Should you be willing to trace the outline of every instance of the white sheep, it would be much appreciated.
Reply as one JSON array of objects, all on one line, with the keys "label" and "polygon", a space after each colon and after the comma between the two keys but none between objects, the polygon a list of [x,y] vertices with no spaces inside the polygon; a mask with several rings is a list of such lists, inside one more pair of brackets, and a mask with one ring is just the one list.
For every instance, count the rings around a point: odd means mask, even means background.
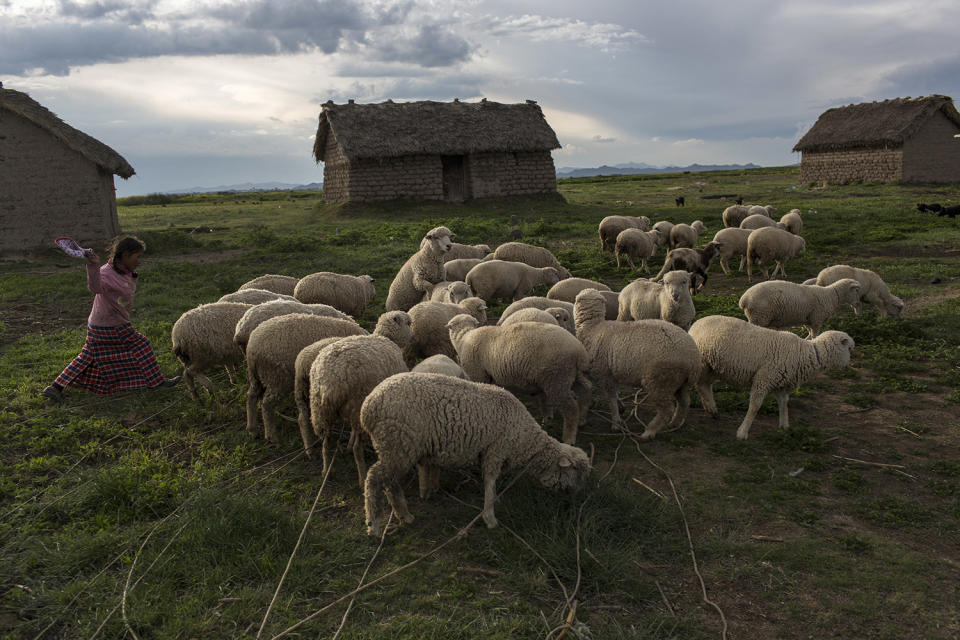
[{"label": "white sheep", "polygon": [[234,341],[244,350],[250,334],[261,323],[271,318],[292,313],[305,313],[348,320],[354,319],[329,305],[323,304],[307,304],[294,300],[274,300],[256,305],[249,309],[236,324],[234,335]]},{"label": "white sheep", "polygon": [[425,292],[429,290],[430,286],[444,279],[444,258],[451,248],[455,235],[446,227],[441,226],[431,229],[421,241],[419,250],[408,259],[397,273],[389,288],[385,306],[387,311],[396,310],[406,311],[422,300]]},{"label": "white sheep", "polygon": [[423,301],[431,301],[458,303],[467,298],[475,296],[469,286],[463,281],[456,281],[441,281],[432,286],[424,295]]},{"label": "white sheep", "polygon": [[[773,227],[765,227],[754,231],[748,237],[747,260],[747,267],[748,281],[752,280],[752,268],[754,263],[759,264],[765,278],[775,277],[778,271],[785,277],[786,275],[784,265],[790,259],[804,253],[806,248],[805,240],[801,236],[796,236],[787,231]],[[776,262],[776,266],[772,274],[768,274],[766,264],[772,261]]]},{"label": "white sheep", "polygon": [[617,237],[614,251],[618,270],[621,266],[621,254],[626,256],[632,270],[636,270],[634,258],[641,260],[641,267],[646,273],[650,273],[647,260],[655,255],[656,249],[661,243],[661,234],[659,230],[655,229],[646,232],[639,229],[624,229]]},{"label": "white sheep", "polygon": [[625,229],[632,228],[648,231],[651,227],[649,218],[645,216],[625,216],[615,215],[603,218],[598,226],[598,232],[601,242],[601,250],[613,250],[615,246],[617,236]]},{"label": "white sheep", "polygon": [[298,283],[294,293],[295,297],[302,302],[310,304],[327,304],[355,318],[361,318],[366,307],[375,295],[374,277],[366,274],[358,276],[328,272],[316,272],[303,277]]},{"label": "white sheep", "polygon": [[480,465],[484,490],[483,521],[491,528],[497,525],[494,509],[497,478],[505,470],[524,471],[545,486],[563,490],[576,490],[583,487],[590,467],[586,453],[575,447],[558,442],[541,428],[518,399],[500,387],[430,373],[406,373],[387,378],[370,393],[361,409],[361,427],[371,438],[379,460],[368,470],[364,494],[367,533],[373,537],[381,537],[385,519],[384,496],[402,522],[412,522],[402,487],[408,473],[419,465],[422,496],[432,489],[424,465],[458,469]]},{"label": "white sheep", "polygon": [[685,331],[673,324],[660,320],[640,320],[633,322],[618,322],[604,319],[604,302],[596,290],[586,290],[577,295],[575,306],[575,320],[578,339],[582,342],[590,358],[589,375],[598,385],[607,398],[612,413],[612,427],[615,431],[621,427],[617,391],[619,386],[642,387],[658,413],[647,425],[640,438],[651,439],[665,426],[678,427],[685,421],[690,401],[690,389],[697,381],[700,370],[700,356],[695,343]]},{"label": "white sheep", "polygon": [[780,221],[791,234],[799,235],[802,229],[803,223],[801,213],[799,209],[793,209],[782,216]]},{"label": "white sheep", "polygon": [[748,216],[753,215],[764,215],[771,218],[775,208],[771,205],[751,205],[748,207],[747,214]]},{"label": "white sheep", "polygon": [[738,270],[742,272],[747,251],[747,241],[753,229],[742,229],[738,227],[727,227],[718,231],[715,235],[712,241],[718,245],[719,253],[719,262],[725,275],[730,275],[729,260],[739,255],[741,258]]},{"label": "white sheep", "polygon": [[846,332],[826,331],[813,340],[805,340],[790,332],[759,327],[729,316],[708,316],[695,321],[689,332],[696,343],[701,355],[703,367],[697,386],[704,407],[709,414],[716,417],[718,412],[712,389],[713,382],[718,379],[737,385],[750,385],[749,409],[737,431],[737,439],[744,440],[748,438],[750,428],[766,396],[771,392],[775,395],[779,408],[779,428],[789,428],[787,402],[791,391],[819,372],[849,366],[854,341]]},{"label": "white sheep", "polygon": [[466,380],[467,376],[459,364],[447,356],[442,354],[436,354],[423,360],[411,369],[411,373],[432,373],[445,375]]},{"label": "white sheep", "polygon": [[486,324],[486,304],[481,298],[471,297],[458,304],[431,301],[419,303],[409,310],[413,337],[407,348],[406,355],[409,363],[419,358],[427,357],[437,354],[442,354],[452,358],[456,356],[456,352],[451,342],[446,325],[456,315],[466,313],[477,319],[480,324]]},{"label": "white sheep", "polygon": [[450,249],[444,256],[444,261],[447,262],[457,259],[482,259],[486,256],[491,253],[491,248],[486,244],[469,245],[453,242]]},{"label": "white sheep", "polygon": [[904,301],[891,293],[888,287],[878,274],[871,270],[858,268],[847,265],[833,265],[820,271],[816,279],[816,284],[823,286],[831,284],[842,278],[852,278],[860,282],[860,300],[876,307],[881,317],[891,316],[895,318],[899,318],[904,308]]},{"label": "white sheep", "polygon": [[265,439],[277,444],[278,438],[275,421],[275,406],[285,395],[294,392],[296,358],[302,349],[318,340],[328,337],[368,334],[355,322],[334,318],[298,313],[274,317],[260,324],[251,334],[247,342],[246,357],[248,388],[246,402],[246,429],[252,435],[257,435],[257,406],[262,403],[261,410],[263,418]]},{"label": "white sheep", "polygon": [[489,301],[497,299],[517,300],[524,297],[537,287],[544,285],[553,285],[561,280],[555,267],[534,267],[522,262],[498,260],[483,261],[471,269],[465,280],[477,296]]},{"label": "white sheep", "polygon": [[496,250],[485,257],[483,261],[499,260],[513,262],[520,262],[537,268],[552,267],[557,270],[560,279],[569,278],[571,274],[548,249],[541,247],[519,242],[508,242],[498,246]]},{"label": "white sheep", "polygon": [[740,223],[739,228],[753,230],[765,227],[775,227],[781,229],[786,229],[786,225],[784,223],[775,221],[766,215],[756,214],[752,214],[748,216]]},{"label": "white sheep", "polygon": [[681,247],[691,248],[696,247],[699,234],[707,232],[707,228],[700,220],[696,220],[690,225],[683,223],[674,225],[670,232],[669,243],[670,249]]},{"label": "white sheep", "polygon": [[471,268],[483,261],[478,259],[464,258],[446,261],[444,265],[443,280],[448,281],[464,281],[467,274]]},{"label": "white sheep", "polygon": [[537,394],[549,418],[558,407],[563,417],[563,441],[574,445],[580,421],[585,419],[589,406],[589,384],[582,375],[589,365],[589,358],[582,344],[568,332],[558,326],[529,322],[503,326],[479,326],[477,320],[469,315],[462,314],[453,318],[447,326],[460,363],[470,380],[478,382],[491,382],[518,392]]},{"label": "white sheep", "polygon": [[239,291],[227,294],[218,299],[218,302],[228,302],[248,304],[259,304],[274,300],[297,300],[293,296],[285,295],[262,289],[244,289]]},{"label": "white sheep", "polygon": [[265,274],[251,280],[238,287],[238,291],[248,289],[261,289],[291,296],[294,296],[294,290],[299,279],[295,277],[285,275],[269,274]]},{"label": "white sheep", "polygon": [[674,225],[672,222],[666,220],[662,220],[652,225],[652,230],[657,230],[660,234],[658,238],[658,246],[662,246],[669,243],[670,233]]},{"label": "white sheep", "polygon": [[625,286],[620,293],[620,301],[617,320],[623,321],[653,319],[660,319],[676,325],[684,330],[688,330],[695,317],[695,308],[690,292],[690,272],[678,270],[665,273],[662,283],[641,279],[637,279]]},{"label": "white sheep", "polygon": [[194,378],[206,388],[213,398],[216,398],[213,385],[209,378],[202,373],[205,369],[217,365],[231,367],[241,364],[244,358],[244,354],[234,341],[234,333],[236,325],[244,315],[254,305],[234,302],[217,302],[199,306],[183,313],[174,324],[171,333],[172,351],[184,366],[183,378],[192,397],[198,400],[198,395],[194,383]]},{"label": "white sheep", "polygon": [[808,339],[816,337],[826,320],[844,305],[850,304],[858,314],[860,307],[860,284],[855,280],[846,277],[828,286],[806,285],[779,280],[761,282],[750,287],[740,298],[739,305],[751,324],[769,328],[782,329],[803,325],[808,331]]},{"label": "white sheep", "polygon": [[571,334],[575,335],[575,328],[572,316],[566,309],[558,307],[553,307],[543,310],[538,309],[534,307],[529,307],[515,312],[498,324],[501,326],[506,326],[520,322],[539,322],[559,326],[568,330]]},{"label": "white sheep", "polygon": [[588,288],[592,288],[598,291],[611,291],[611,288],[605,284],[593,280],[582,278],[569,278],[556,284],[547,292],[546,297],[552,300],[558,300],[573,303],[578,293],[583,290]]},{"label": "white sheep", "polygon": [[[366,464],[363,451],[363,436],[360,423],[360,408],[365,398],[379,383],[392,375],[408,371],[402,351],[412,338],[410,318],[406,312],[392,311],[381,315],[374,335],[345,337],[326,346],[316,355],[309,372],[309,388],[310,418],[314,434],[322,441],[322,471],[325,476],[332,460],[331,435],[333,422],[338,415],[351,429],[351,442],[361,491],[366,477]],[[313,443],[304,442],[308,450]]]},{"label": "white sheep", "polygon": [[749,215],[750,205],[731,205],[722,212],[722,219],[725,227],[730,228],[738,228],[743,219]]},{"label": "white sheep", "polygon": [[497,323],[498,325],[502,325],[511,315],[523,309],[532,308],[543,310],[554,307],[564,308],[572,319],[573,315],[573,304],[569,302],[554,300],[541,296],[528,296],[512,303],[504,309]]}]

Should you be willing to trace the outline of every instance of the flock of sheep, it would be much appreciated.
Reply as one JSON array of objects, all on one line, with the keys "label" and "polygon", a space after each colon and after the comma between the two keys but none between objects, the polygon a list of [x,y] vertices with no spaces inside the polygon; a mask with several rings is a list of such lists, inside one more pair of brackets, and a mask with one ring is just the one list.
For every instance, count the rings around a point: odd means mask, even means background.
[{"label": "flock of sheep", "polygon": [[[382,535],[387,501],[400,522],[412,521],[401,485],[415,467],[423,499],[438,489],[438,468],[475,466],[479,461],[484,485],[483,521],[493,528],[496,479],[505,468],[526,470],[549,488],[574,489],[583,485],[591,465],[585,452],[575,446],[578,429],[586,420],[593,387],[608,401],[613,429],[621,428],[618,389],[643,389],[654,412],[641,437],[651,439],[665,427],[681,427],[689,409],[691,388],[696,386],[707,413],[718,414],[711,387],[717,379],[750,388],[749,409],[736,434],[744,440],[766,395],[773,393],[779,404],[779,427],[788,427],[787,398],[792,390],[818,372],[849,365],[854,339],[840,331],[819,332],[826,320],[848,303],[858,313],[862,301],[876,305],[882,315],[898,316],[904,307],[875,272],[842,265],[829,266],[805,284],[770,279],[748,288],[739,301],[748,320],[710,315],[695,322],[694,294],[705,286],[711,260],[718,255],[725,274],[738,254],[752,279],[752,264],[777,264],[774,273],[786,276],[784,263],[805,250],[800,211],[792,210],[777,223],[770,216],[774,207],[736,206],[723,211],[724,227],[701,249],[695,245],[707,228],[699,220],[691,224],[651,223],[647,217],[609,216],[599,223],[600,247],[644,268],[659,246],[669,246],[662,269],[653,279],[638,278],[616,293],[600,282],[573,277],[548,249],[517,242],[504,243],[491,252],[487,245],[460,245],[446,226],[431,229],[391,282],[384,312],[370,334],[355,321],[375,295],[372,277],[320,272],[301,278],[268,274],[247,282],[236,292],[183,313],[172,329],[173,350],[184,366],[184,380],[195,399],[199,381],[216,400],[214,385],[202,372],[215,365],[247,365],[246,429],[257,436],[262,416],[265,439],[277,443],[276,406],[287,397],[295,398],[302,441],[309,456],[319,439],[324,473],[332,463],[332,429],[338,419],[348,426],[360,486],[364,493],[368,534]],[[544,420],[559,412],[562,419],[561,441],[549,436],[527,410],[534,404]],[[487,321],[487,302],[511,300],[495,325]],[[367,469],[365,443],[371,443],[378,460]],[[806,326],[807,338],[779,329]],[[550,287],[545,297],[529,295],[541,286]]]}]

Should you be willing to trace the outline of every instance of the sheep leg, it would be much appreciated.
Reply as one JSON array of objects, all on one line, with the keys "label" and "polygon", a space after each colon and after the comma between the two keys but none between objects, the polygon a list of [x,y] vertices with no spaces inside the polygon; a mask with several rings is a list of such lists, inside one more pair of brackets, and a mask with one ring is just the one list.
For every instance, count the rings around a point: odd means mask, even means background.
[{"label": "sheep leg", "polygon": [[482,516],[485,523],[488,528],[492,528],[497,527],[498,523],[494,513],[494,505],[496,497],[496,482],[500,473],[502,465],[502,460],[485,456],[483,462],[484,503]]},{"label": "sheep leg", "polygon": [[744,268],[744,264],[746,260],[746,256],[741,256],[740,262],[739,265],[738,272],[742,272]]},{"label": "sheep leg", "polygon": [[621,253],[615,251],[616,265],[618,271],[621,267],[621,263],[620,256],[621,258]]},{"label": "sheep leg", "polygon": [[567,444],[575,445],[579,424],[580,410],[576,395],[571,388],[564,395],[562,411],[563,422],[562,437],[562,441]]},{"label": "sheep leg", "polygon": [[262,399],[261,404],[261,410],[264,426],[264,436],[267,441],[274,444],[278,444],[279,440],[276,423],[276,406],[280,399],[278,395],[271,390],[267,390]]},{"label": "sheep leg", "polygon": [[727,262],[727,257],[721,256],[719,260],[720,265],[724,275],[730,275]]},{"label": "sheep leg", "polygon": [[402,486],[397,482],[389,484],[386,490],[386,498],[394,512],[397,516],[399,520],[408,524],[414,522],[414,517],[409,511]]},{"label": "sheep leg", "polygon": [[775,396],[778,404],[779,414],[779,420],[778,427],[781,429],[789,429],[788,407],[789,391],[780,391],[775,393]]},{"label": "sheep leg", "polygon": [[195,401],[199,401],[199,398],[194,381],[194,374],[189,368],[185,368],[183,374],[183,378],[186,385],[191,396]]},{"label": "sheep leg", "polygon": [[713,377],[705,371],[697,382],[697,387],[701,400],[702,405],[709,415],[715,418],[718,416],[718,410],[712,389]]},{"label": "sheep leg", "polygon": [[579,416],[578,427],[585,424],[589,415],[589,408],[592,400],[591,393],[591,386],[588,380],[582,374],[578,374],[573,385],[573,390],[576,395],[579,409]]},{"label": "sheep leg", "polygon": [[352,428],[351,433],[352,448],[358,475],[359,485],[363,490],[367,470],[364,451],[364,439],[359,426]]},{"label": "sheep leg", "polygon": [[618,395],[616,386],[604,385],[603,392],[606,397],[611,413],[611,431],[622,431],[621,416],[620,416]]},{"label": "sheep leg", "polygon": [[377,461],[368,471],[365,483],[364,496],[365,518],[367,526],[367,532],[369,536],[377,538],[381,537],[383,526],[383,517],[385,493],[384,489],[385,469],[381,461]]},{"label": "sheep leg", "polygon": [[668,425],[672,428],[681,427],[684,423],[689,409],[690,401],[690,383],[684,382],[680,388],[675,392],[676,409]]},{"label": "sheep leg", "polygon": [[758,386],[755,382],[751,389],[749,407],[747,413],[737,431],[737,438],[740,440],[746,440],[753,422],[768,392],[765,388]]},{"label": "sheep leg", "polygon": [[316,440],[311,422],[310,415],[309,398],[300,393],[296,393],[295,398],[298,409],[298,424],[305,451],[308,457],[312,457],[313,450]]},{"label": "sheep leg", "polygon": [[670,422],[672,416],[675,411],[673,399],[671,394],[663,394],[657,390],[651,392],[650,397],[657,412],[655,416],[647,425],[640,437],[643,441],[653,439],[656,435],[664,426]]},{"label": "sheep leg", "polygon": [[264,388],[257,379],[256,376],[248,373],[249,381],[246,402],[246,430],[255,438],[258,434],[258,425],[257,408],[261,397],[264,391]]},{"label": "sheep leg", "polygon": [[650,270],[646,258],[643,258],[642,261],[641,266],[643,270],[646,274],[650,274]]}]

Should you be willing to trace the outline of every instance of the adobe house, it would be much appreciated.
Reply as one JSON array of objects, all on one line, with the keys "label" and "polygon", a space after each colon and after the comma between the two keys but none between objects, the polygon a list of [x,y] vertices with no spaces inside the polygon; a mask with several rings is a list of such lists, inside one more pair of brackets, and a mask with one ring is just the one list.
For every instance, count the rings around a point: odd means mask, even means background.
[{"label": "adobe house", "polygon": [[83,246],[92,246],[98,250],[120,231],[117,214],[113,176],[118,175],[125,179],[134,174],[134,170],[128,162],[111,148],[65,123],[25,93],[0,86],[0,257],[12,257],[51,247],[57,236],[71,236]]},{"label": "adobe house", "polygon": [[424,101],[404,103],[355,104],[353,100],[339,105],[329,101],[322,106],[314,147],[315,161],[324,163],[324,200],[328,202],[369,201],[409,198],[458,202],[473,198],[556,192],[557,186],[551,150],[560,147],[555,133],[547,123],[538,104],[529,100],[521,104],[502,104],[485,100],[477,103]]},{"label": "adobe house", "polygon": [[827,110],[792,149],[801,152],[801,182],[844,182],[850,180],[902,181],[912,183],[960,182],[960,125],[960,115],[949,96],[932,95],[927,97],[903,98],[844,106]]}]

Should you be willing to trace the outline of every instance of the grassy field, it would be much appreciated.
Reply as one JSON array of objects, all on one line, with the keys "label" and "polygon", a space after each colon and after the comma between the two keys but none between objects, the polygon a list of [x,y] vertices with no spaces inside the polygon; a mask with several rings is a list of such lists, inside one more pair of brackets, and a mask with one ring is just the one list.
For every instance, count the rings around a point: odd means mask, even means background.
[{"label": "grassy field", "polygon": [[[747,390],[717,385],[721,417],[712,421],[695,401],[686,425],[647,443],[609,431],[609,416],[598,401],[577,444],[596,455],[588,489],[577,495],[554,495],[525,478],[502,477],[497,530],[474,525],[483,493],[474,469],[442,476],[442,493],[425,503],[406,490],[416,521],[387,536],[381,548],[364,534],[362,502],[343,437],[331,477],[322,488],[318,464],[304,458],[295,422],[281,419],[283,444],[272,448],[243,431],[244,373],[232,386],[222,371],[213,376],[227,407],[193,403],[182,387],[103,398],[72,389],[64,406],[51,406],[38,395],[80,349],[91,299],[81,264],[53,251],[30,261],[0,263],[0,636],[7,638],[434,638],[720,638],[846,638],[958,638],[960,627],[960,222],[917,213],[915,202],[960,202],[960,188],[870,184],[799,186],[797,168],[564,180],[560,199],[504,199],[458,205],[428,203],[351,206],[323,205],[316,192],[191,196],[120,207],[121,226],[147,242],[133,325],[152,339],[164,371],[179,369],[170,349],[170,328],[184,310],[215,299],[260,273],[367,272],[377,280],[378,294],[360,322],[372,327],[394,274],[428,228],[445,223],[461,242],[497,244],[510,239],[510,215],[517,215],[524,241],[549,247],[575,275],[605,281],[616,291],[636,277],[599,250],[597,222],[614,212],[682,222],[703,219],[711,235],[722,226],[719,213],[736,198],[803,210],[807,254],[787,265],[790,281],[801,282],[829,264],[848,263],[878,271],[907,306],[900,321],[842,312],[827,325],[850,333],[857,343],[852,369],[819,376],[791,395],[789,431],[776,430],[776,403],[769,397],[746,443],[734,438],[747,404]],[[715,264],[705,291],[695,298],[698,314],[741,315],[736,302],[747,286],[746,275],[724,276]],[[633,433],[653,414],[625,395]],[[674,208],[675,196],[685,195],[687,207]],[[559,436],[559,419],[544,426]]]}]

